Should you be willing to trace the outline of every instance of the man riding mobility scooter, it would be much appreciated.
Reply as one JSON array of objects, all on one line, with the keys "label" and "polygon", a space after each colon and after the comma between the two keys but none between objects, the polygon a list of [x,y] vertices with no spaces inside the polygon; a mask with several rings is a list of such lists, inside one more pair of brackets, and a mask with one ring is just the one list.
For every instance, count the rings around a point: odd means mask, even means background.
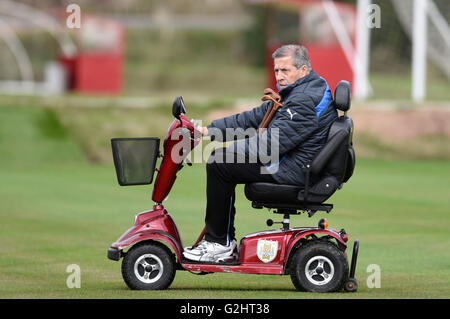
[{"label": "man riding mobility scooter", "polygon": [[[183,159],[199,143],[201,134],[185,115],[186,109],[181,96],[175,99],[172,112],[175,119],[170,126],[164,141],[164,154],[159,154],[159,138],[113,138],[111,142],[118,181],[121,186],[151,184],[158,156],[162,158],[152,195],[154,203],[153,210],[135,215],[135,224],[108,248],[108,258],[117,261],[123,257],[122,268],[123,279],[131,289],[167,289],[174,279],[176,270],[185,270],[207,274],[216,272],[289,275],[297,290],[315,292],[347,291],[352,292],[357,290],[357,282],[354,277],[359,245],[359,241],[355,239],[350,267],[346,254],[348,235],[344,229],[336,230],[329,227],[326,219],[322,218],[316,227],[290,227],[290,215],[305,212],[310,218],[318,211],[331,212],[333,205],[324,202],[351,177],[355,163],[355,155],[352,145],[353,123],[347,112],[350,107],[350,84],[342,80],[336,88],[332,103],[335,108],[344,112],[330,127],[327,142],[314,159],[303,168],[306,179],[305,187],[258,182],[245,185],[245,195],[252,203],[253,208],[267,208],[275,213],[283,215],[282,228],[249,234],[243,237],[233,257],[213,263],[197,262],[183,258],[183,245],[176,224],[162,203],[169,193],[175,181],[177,172],[183,167],[183,162],[174,160],[171,155],[175,147]],[[318,181],[310,186],[311,173],[318,177]],[[190,138],[180,147],[183,136]],[[276,223],[269,219],[266,225],[271,226]]]}]

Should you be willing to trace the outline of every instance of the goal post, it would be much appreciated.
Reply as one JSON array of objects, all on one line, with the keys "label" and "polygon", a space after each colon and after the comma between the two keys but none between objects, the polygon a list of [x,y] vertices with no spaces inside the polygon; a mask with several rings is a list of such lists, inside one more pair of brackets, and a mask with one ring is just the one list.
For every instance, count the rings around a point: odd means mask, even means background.
[{"label": "goal post", "polygon": [[372,0],[357,0],[357,12],[356,45],[355,66],[354,78],[355,88],[355,98],[361,100],[367,99],[372,92],[369,81],[369,64],[370,58],[369,54],[370,50],[370,29],[367,24],[368,14],[368,9],[371,4]]},{"label": "goal post", "polygon": [[412,45],[413,43],[412,52],[412,98],[414,102],[420,103],[425,99],[426,93],[426,68],[427,46],[427,0],[414,0],[413,11],[413,22]]}]

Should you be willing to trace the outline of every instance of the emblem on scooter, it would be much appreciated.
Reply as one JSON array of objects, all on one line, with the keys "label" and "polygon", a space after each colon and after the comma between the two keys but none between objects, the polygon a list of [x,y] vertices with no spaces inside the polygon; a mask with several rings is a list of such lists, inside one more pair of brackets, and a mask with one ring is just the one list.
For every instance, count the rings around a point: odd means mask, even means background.
[{"label": "emblem on scooter", "polygon": [[257,255],[260,260],[265,263],[268,263],[272,261],[276,258],[278,250],[278,241],[267,240],[263,239],[259,239],[257,245]]}]

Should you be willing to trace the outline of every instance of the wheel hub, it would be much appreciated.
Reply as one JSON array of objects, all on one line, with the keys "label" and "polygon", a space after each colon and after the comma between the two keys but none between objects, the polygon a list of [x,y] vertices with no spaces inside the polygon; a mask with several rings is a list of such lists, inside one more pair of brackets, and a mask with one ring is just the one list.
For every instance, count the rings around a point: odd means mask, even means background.
[{"label": "wheel hub", "polygon": [[137,279],[144,283],[152,283],[158,281],[161,277],[163,273],[164,269],[163,264],[160,258],[153,254],[145,254],[136,259],[134,266],[134,273]]},{"label": "wheel hub", "polygon": [[327,257],[323,256],[315,256],[310,258],[307,263],[305,269],[305,274],[308,281],[315,285],[324,285],[330,282],[334,275],[334,266],[332,262]]}]

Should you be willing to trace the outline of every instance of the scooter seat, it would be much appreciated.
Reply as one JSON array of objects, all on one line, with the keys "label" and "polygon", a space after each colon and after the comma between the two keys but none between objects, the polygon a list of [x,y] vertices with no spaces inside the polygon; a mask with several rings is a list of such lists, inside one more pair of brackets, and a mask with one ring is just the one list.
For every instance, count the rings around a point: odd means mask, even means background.
[{"label": "scooter seat", "polygon": [[298,210],[324,210],[328,211],[332,208],[332,204],[323,204],[352,176],[355,163],[355,157],[352,140],[353,132],[353,121],[346,113],[350,107],[350,83],[342,80],[336,87],[334,98],[331,103],[336,109],[345,112],[342,116],[338,117],[330,126],[326,143],[309,163],[304,163],[303,171],[305,186],[258,182],[246,184],[244,189],[246,198],[252,201],[253,208],[273,208],[291,212]]},{"label": "scooter seat", "polygon": [[327,199],[331,194],[315,196],[308,196],[308,200],[306,203],[303,198],[304,191],[303,187],[292,185],[285,185],[270,183],[264,183],[259,182],[255,183],[246,184],[244,189],[245,195],[252,203],[252,208],[261,208],[265,207],[271,209],[276,209],[275,212],[287,214],[298,214],[298,211],[309,211],[310,217],[317,211],[325,211],[329,213],[333,209],[333,204],[324,204],[323,201]]},{"label": "scooter seat", "polygon": [[306,202],[304,198],[305,190],[302,186],[276,184],[274,183],[259,183],[261,182],[246,184],[244,191],[247,198],[248,199],[255,203],[273,204],[271,206],[278,204],[286,205],[290,206],[294,205],[321,204],[331,196],[340,186],[334,177],[324,177],[317,183],[310,188]]},{"label": "scooter seat", "polygon": [[250,200],[255,202],[276,203],[282,204],[293,203],[300,203],[297,199],[298,194],[302,189],[302,187],[294,185],[284,185],[280,184],[270,183],[256,182],[258,183],[252,183],[246,184],[244,189],[246,198]]},{"label": "scooter seat", "polygon": [[309,187],[308,195],[306,202],[304,197],[305,193],[305,188],[300,186],[258,182],[246,184],[244,189],[246,197],[254,203],[257,207],[259,203],[270,204],[272,207],[277,204],[284,205],[293,206],[313,204],[321,204],[331,196],[335,193],[334,192],[342,186],[334,176],[325,176],[316,183]]}]

